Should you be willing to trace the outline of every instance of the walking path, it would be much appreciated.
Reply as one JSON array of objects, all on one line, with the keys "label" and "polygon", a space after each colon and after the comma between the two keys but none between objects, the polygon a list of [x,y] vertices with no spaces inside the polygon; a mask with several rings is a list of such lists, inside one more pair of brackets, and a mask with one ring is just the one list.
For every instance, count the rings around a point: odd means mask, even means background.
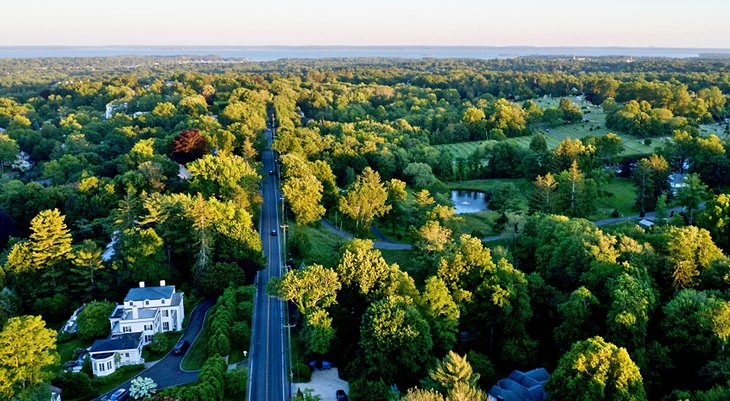
[{"label": "walking path", "polygon": [[[375,235],[384,240],[372,242],[375,249],[394,250],[408,250],[412,249],[412,244],[407,244],[397,243],[390,241],[379,231],[373,226],[373,231]],[[648,212],[642,218],[639,214],[635,215],[598,220],[593,222],[597,226],[604,226],[627,221],[631,221],[644,219],[653,220],[656,216],[656,212]],[[344,239],[353,239],[352,235],[341,230],[326,220],[322,219],[321,222],[323,226],[336,235]],[[491,236],[480,238],[484,242],[491,242],[508,239],[507,235],[502,234],[500,235]],[[678,213],[684,211],[681,206],[666,210],[669,215],[673,212]],[[700,209],[705,205],[703,204]]]}]

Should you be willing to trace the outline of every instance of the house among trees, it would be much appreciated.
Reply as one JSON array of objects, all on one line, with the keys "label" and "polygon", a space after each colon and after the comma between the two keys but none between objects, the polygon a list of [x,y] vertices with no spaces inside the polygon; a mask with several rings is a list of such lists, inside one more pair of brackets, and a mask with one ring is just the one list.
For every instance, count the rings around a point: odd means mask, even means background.
[{"label": "house among trees", "polygon": [[136,333],[123,334],[106,339],[100,340],[96,340],[89,350],[89,355],[91,360],[93,376],[105,376],[114,373],[116,369],[122,366],[129,365],[143,364],[142,352],[143,344],[141,331]]},{"label": "house among trees", "polygon": [[545,393],[543,389],[543,385],[549,378],[548,372],[543,368],[538,368],[527,372],[523,372],[516,370],[511,373],[508,377],[497,382],[488,392],[488,401],[541,401],[545,399]]},{"label": "house among trees", "polygon": [[140,282],[138,288],[131,289],[126,296],[122,305],[118,305],[112,313],[110,320],[112,337],[129,333],[142,333],[142,341],[144,345],[151,343],[154,333],[182,330],[182,323],[184,316],[184,306],[183,293],[176,291],[175,286],[166,286],[163,279],[158,287],[145,287],[145,282]]}]

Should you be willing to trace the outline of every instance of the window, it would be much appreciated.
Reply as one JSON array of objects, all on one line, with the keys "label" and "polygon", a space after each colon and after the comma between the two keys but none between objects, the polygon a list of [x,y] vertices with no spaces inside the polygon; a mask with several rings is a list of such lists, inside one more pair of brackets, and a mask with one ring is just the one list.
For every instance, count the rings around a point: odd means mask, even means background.
[{"label": "window", "polygon": [[166,317],[170,316],[169,315],[169,311],[168,310],[164,310],[163,312],[163,316]]},{"label": "window", "polygon": [[131,330],[131,326],[122,326],[122,332],[125,333],[131,333],[132,329]]},{"label": "window", "polygon": [[167,322],[163,322],[163,329],[164,331],[168,331],[169,329],[169,323]]},{"label": "window", "polygon": [[165,299],[161,299],[161,304],[165,304]]},{"label": "window", "polygon": [[133,306],[133,301],[130,301],[129,304],[129,306]]},{"label": "window", "polygon": [[150,342],[152,338],[152,336],[148,335],[146,335],[145,338],[145,342]]},{"label": "window", "polygon": [[152,326],[151,324],[149,325],[144,325],[144,330],[146,331],[150,331],[152,330]]},{"label": "window", "polygon": [[149,300],[146,300],[145,303],[145,305],[149,305]]},{"label": "window", "polygon": [[125,357],[128,358],[130,357],[130,354],[129,353],[125,353]]},{"label": "window", "polygon": [[107,363],[107,367],[110,371],[112,368],[112,362],[110,361],[108,362]]},{"label": "window", "polygon": [[104,363],[100,363],[97,370],[101,372],[105,371]]}]

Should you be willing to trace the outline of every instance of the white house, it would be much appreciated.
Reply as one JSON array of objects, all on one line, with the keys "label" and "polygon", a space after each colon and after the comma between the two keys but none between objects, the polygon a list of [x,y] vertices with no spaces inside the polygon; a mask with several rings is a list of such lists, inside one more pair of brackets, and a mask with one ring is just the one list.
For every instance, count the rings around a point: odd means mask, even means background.
[{"label": "white house", "polygon": [[137,333],[121,334],[108,339],[96,340],[89,350],[89,354],[91,361],[94,376],[105,376],[114,373],[120,366],[139,364],[143,364],[142,351],[143,346],[142,337],[142,333],[138,332]]},{"label": "white house", "polygon": [[139,287],[131,289],[126,296],[122,305],[118,305],[112,313],[110,320],[112,337],[122,334],[131,333],[142,333],[142,341],[144,345],[151,343],[154,333],[182,330],[182,323],[184,316],[184,294],[175,290],[175,286],[166,286],[163,279],[158,287],[145,287],[145,282],[140,282]]}]

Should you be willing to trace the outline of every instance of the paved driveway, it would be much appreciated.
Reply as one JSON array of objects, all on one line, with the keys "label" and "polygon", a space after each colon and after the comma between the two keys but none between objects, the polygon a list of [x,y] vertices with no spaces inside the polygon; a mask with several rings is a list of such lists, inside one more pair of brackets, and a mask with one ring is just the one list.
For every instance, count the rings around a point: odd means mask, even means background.
[{"label": "paved driveway", "polygon": [[[175,356],[170,353],[149,368],[142,371],[134,377],[108,392],[100,396],[97,400],[101,400],[105,397],[109,397],[115,390],[122,388],[129,389],[131,385],[131,379],[138,377],[148,377],[153,379],[157,383],[158,389],[185,384],[197,381],[199,371],[185,371],[180,368],[180,365],[184,356]],[[181,338],[187,340],[192,344],[195,339],[201,331],[205,321],[205,317],[209,309],[214,304],[215,300],[209,298],[200,302],[191,313],[187,326],[184,333]]]}]

